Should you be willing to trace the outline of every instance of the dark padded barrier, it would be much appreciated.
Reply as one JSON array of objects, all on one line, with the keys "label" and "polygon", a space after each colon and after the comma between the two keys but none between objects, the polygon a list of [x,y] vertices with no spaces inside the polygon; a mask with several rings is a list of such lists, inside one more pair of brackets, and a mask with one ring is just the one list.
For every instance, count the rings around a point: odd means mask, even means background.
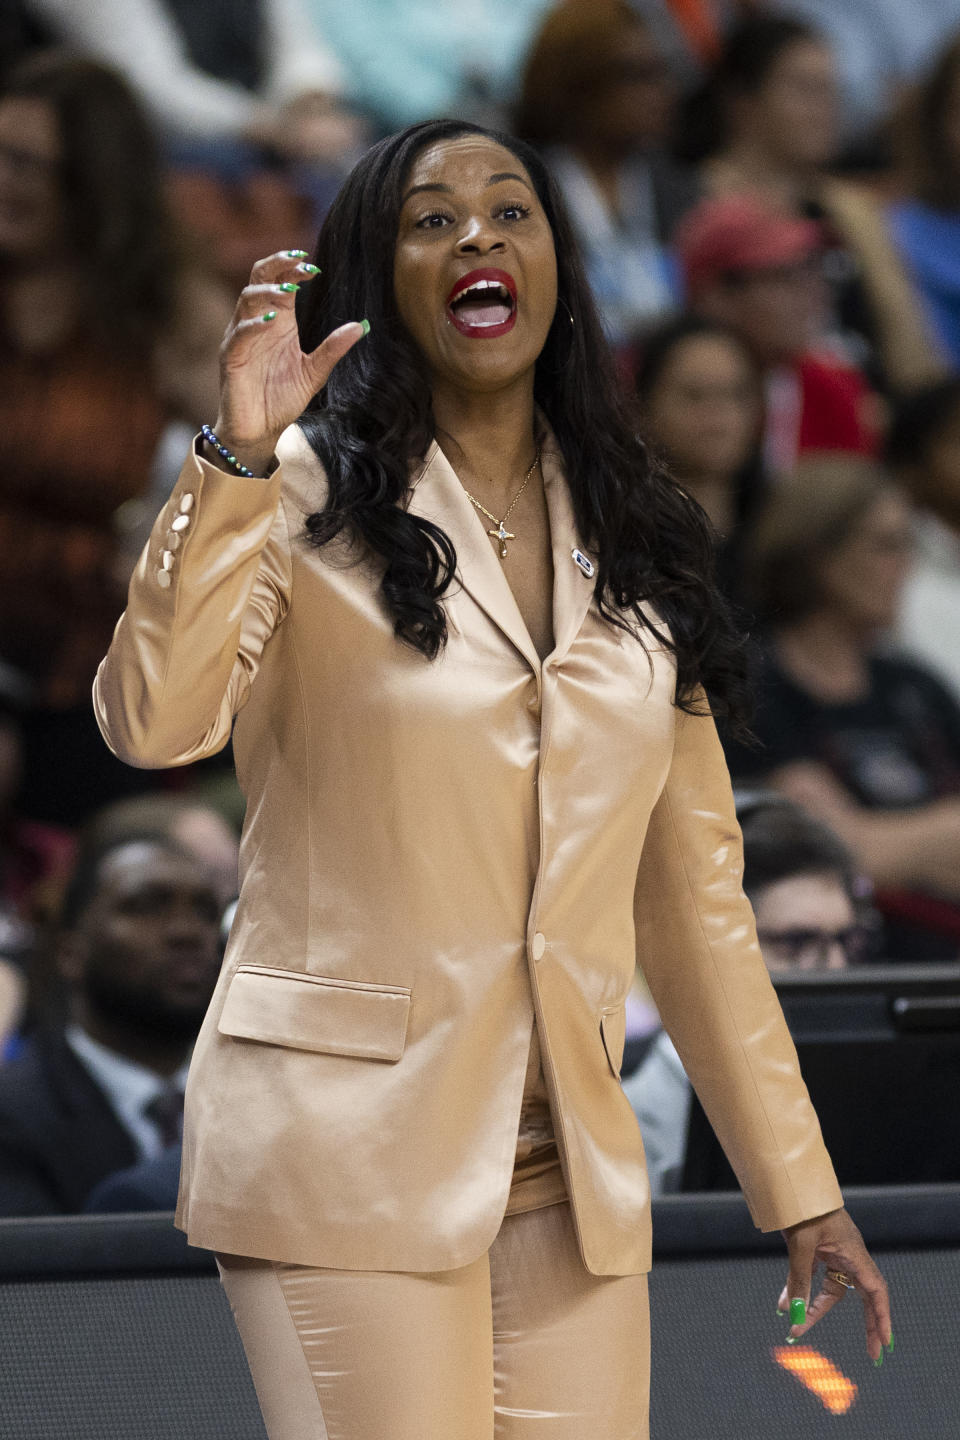
[{"label": "dark padded barrier", "polygon": [[[956,1440],[960,1429],[960,1368],[952,1310],[960,1285],[960,1185],[848,1192],[848,1203],[895,1292],[896,1352],[876,1371],[864,1351],[859,1301],[848,1299],[811,1335],[809,1343],[858,1388],[847,1413],[835,1414],[774,1360],[787,1328],[774,1312],[786,1271],[782,1240],[755,1232],[739,1195],[678,1196],[656,1202],[654,1216],[656,1261],[651,1279],[654,1347],[652,1440],[767,1440],[774,1432],[862,1440]],[[189,1248],[167,1214],[0,1221],[0,1437],[4,1440],[265,1440],[242,1351],[209,1254]]]}]

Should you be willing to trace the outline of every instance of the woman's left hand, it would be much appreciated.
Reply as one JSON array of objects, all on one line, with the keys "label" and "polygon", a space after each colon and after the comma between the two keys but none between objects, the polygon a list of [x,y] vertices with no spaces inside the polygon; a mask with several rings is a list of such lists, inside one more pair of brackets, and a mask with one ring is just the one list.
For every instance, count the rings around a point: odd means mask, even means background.
[{"label": "woman's left hand", "polygon": [[778,1310],[790,1314],[792,1301],[803,1299],[806,1311],[804,1322],[791,1325],[789,1334],[792,1341],[806,1334],[847,1292],[847,1288],[827,1273],[815,1298],[811,1301],[813,1270],[818,1263],[825,1263],[827,1270],[842,1274],[856,1290],[863,1304],[867,1338],[867,1350],[876,1365],[882,1364],[884,1350],[892,1352],[893,1342],[887,1286],[878,1268],[868,1253],[861,1235],[846,1210],[842,1208],[822,1216],[793,1225],[783,1231],[789,1254],[789,1277],[778,1303]]}]

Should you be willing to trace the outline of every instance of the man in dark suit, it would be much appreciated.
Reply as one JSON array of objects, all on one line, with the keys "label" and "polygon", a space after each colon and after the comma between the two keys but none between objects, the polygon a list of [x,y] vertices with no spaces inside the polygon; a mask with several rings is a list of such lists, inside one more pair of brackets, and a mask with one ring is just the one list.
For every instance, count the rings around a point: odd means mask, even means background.
[{"label": "man in dark suit", "polygon": [[186,853],[165,836],[148,834],[81,852],[65,898],[56,950],[56,967],[69,992],[67,1023],[46,1027],[30,1038],[25,1055],[0,1070],[0,1216],[70,1213],[82,1210],[90,1191],[110,1173],[158,1156],[178,1143],[183,1091],[191,1047],[210,998],[218,970],[220,905],[213,882]]}]

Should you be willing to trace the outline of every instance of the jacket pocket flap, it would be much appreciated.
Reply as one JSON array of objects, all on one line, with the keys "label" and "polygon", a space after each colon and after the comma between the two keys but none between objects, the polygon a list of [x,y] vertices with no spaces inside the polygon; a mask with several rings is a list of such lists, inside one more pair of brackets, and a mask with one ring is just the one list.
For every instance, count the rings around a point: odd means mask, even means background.
[{"label": "jacket pocket flap", "polygon": [[602,1039],[611,1071],[618,1080],[620,1078],[625,1042],[626,1017],[624,1005],[603,1008],[601,1015],[600,1026]]},{"label": "jacket pocket flap", "polygon": [[298,1049],[394,1062],[400,1059],[404,1048],[411,996],[409,989],[334,979],[274,968],[241,965],[232,977],[217,1028],[222,1034]]}]

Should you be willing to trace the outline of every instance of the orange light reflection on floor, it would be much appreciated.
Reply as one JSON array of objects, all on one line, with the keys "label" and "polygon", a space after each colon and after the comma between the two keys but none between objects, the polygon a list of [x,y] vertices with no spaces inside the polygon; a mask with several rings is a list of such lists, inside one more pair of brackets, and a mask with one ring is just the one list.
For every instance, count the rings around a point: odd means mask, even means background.
[{"label": "orange light reflection on floor", "polygon": [[773,1359],[785,1370],[791,1374],[820,1399],[825,1408],[832,1414],[846,1414],[855,1402],[858,1391],[857,1385],[849,1379],[826,1357],[810,1347],[796,1346],[781,1346],[773,1349]]}]

